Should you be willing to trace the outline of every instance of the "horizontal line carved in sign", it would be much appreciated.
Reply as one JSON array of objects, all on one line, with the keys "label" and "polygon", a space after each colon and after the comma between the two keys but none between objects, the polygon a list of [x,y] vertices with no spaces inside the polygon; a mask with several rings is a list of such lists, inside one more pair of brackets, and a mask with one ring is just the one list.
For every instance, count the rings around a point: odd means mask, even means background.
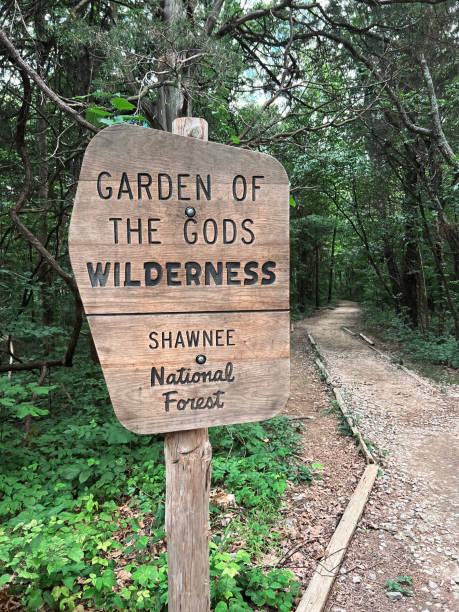
[{"label": "horizontal line carved in sign", "polygon": [[205,311],[190,311],[156,312],[142,312],[120,313],[101,313],[87,314],[87,317],[96,317],[119,316],[153,316],[176,315],[202,315],[244,313],[248,314],[253,313],[264,313],[287,312],[291,311],[288,309],[258,309],[254,310],[227,310]]}]

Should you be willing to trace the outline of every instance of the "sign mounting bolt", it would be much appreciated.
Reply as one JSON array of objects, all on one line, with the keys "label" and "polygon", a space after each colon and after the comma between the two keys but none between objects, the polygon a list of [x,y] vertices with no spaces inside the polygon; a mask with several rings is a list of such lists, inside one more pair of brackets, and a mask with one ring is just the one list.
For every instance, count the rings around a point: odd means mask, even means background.
[{"label": "sign mounting bolt", "polygon": [[190,218],[194,217],[196,213],[196,211],[194,207],[193,207],[190,206],[185,209],[185,214]]},{"label": "sign mounting bolt", "polygon": [[202,365],[206,363],[206,356],[202,354],[200,354],[196,356],[196,362],[200,365]]}]

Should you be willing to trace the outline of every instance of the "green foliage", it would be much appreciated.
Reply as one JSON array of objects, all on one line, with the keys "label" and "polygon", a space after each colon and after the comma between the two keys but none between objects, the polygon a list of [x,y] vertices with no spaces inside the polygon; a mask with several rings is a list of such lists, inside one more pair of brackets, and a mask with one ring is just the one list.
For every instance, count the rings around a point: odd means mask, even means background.
[{"label": "green foliage", "polygon": [[25,384],[18,382],[14,382],[4,375],[0,380],[0,410],[4,420],[6,412],[20,420],[28,416],[36,417],[46,415],[50,412],[46,409],[37,405],[38,398],[44,398],[56,385],[44,386],[40,386],[36,383],[32,382]]},{"label": "green foliage", "polygon": [[210,437],[213,447],[219,450],[214,451],[213,464],[213,475],[216,480],[224,482],[226,487],[235,494],[237,502],[249,508],[268,508],[277,508],[280,503],[280,498],[287,486],[287,479],[297,483],[301,481],[311,482],[313,478],[313,470],[303,464],[299,464],[295,457],[301,446],[300,432],[302,427],[301,422],[292,422],[286,417],[277,417],[264,423],[250,423],[237,426],[219,427],[210,430]]},{"label": "green foliage", "polygon": [[214,579],[211,583],[211,600],[216,612],[236,612],[248,610],[253,610],[253,605],[258,610],[274,609],[280,612],[286,612],[292,609],[295,598],[300,594],[299,587],[290,571],[274,570],[264,573],[261,569],[250,567],[250,556],[244,551],[239,551],[233,555],[219,552],[214,548],[211,557],[211,575]]},{"label": "green foliage", "polygon": [[386,581],[386,587],[387,591],[392,592],[400,592],[405,596],[409,597],[413,595],[412,591],[404,585],[412,586],[412,576],[399,576],[394,579],[390,579]]},{"label": "green foliage", "polygon": [[[99,610],[165,610],[167,603],[167,557],[157,548],[163,540],[165,471],[162,440],[154,436],[138,436],[124,429],[114,418],[99,367],[81,359],[71,371],[61,369],[50,385],[40,387],[15,374],[15,384],[6,377],[1,378],[2,398],[8,400],[3,407],[8,413],[2,424],[2,464],[0,474],[0,582],[21,599],[26,610],[37,610],[44,605],[52,609],[73,610],[80,602]],[[298,465],[294,456],[299,450],[301,425],[282,416],[267,422],[211,429],[214,456],[213,485],[234,493],[239,506],[237,518],[225,529],[216,528],[211,548],[212,602],[223,610],[271,609],[290,610],[299,587],[290,573],[279,570],[265,573],[253,567],[259,553],[274,545],[277,537],[273,529],[287,480],[310,481],[321,467]],[[24,447],[16,406],[26,402],[32,394],[48,402],[47,414],[34,415],[33,428]],[[221,511],[212,507],[212,516],[218,524]],[[226,551],[237,541],[240,549],[234,554]],[[78,411],[69,399],[78,397]],[[262,603],[259,589],[266,591]],[[121,568],[126,578],[119,579]]]},{"label": "green foliage", "polygon": [[[146,119],[143,115],[137,114],[126,114],[126,111],[130,111],[135,110],[136,106],[118,94],[112,97],[108,94],[104,94],[98,90],[97,95],[97,103],[93,101],[90,102],[85,114],[86,120],[97,127],[101,127],[124,123],[146,125]],[[103,107],[102,103],[105,97],[107,101]],[[79,98],[86,98],[89,96],[79,96]]]},{"label": "green foliage", "polygon": [[351,428],[348,422],[340,410],[338,413],[339,421],[337,428],[340,435],[345,436],[353,437],[353,433]]},{"label": "green foliage", "polygon": [[[366,303],[364,311],[365,320],[367,325],[376,329],[378,333],[384,340],[399,343],[399,349],[403,356],[414,362],[422,362],[448,365],[454,368],[459,368],[459,341],[451,334],[439,335],[429,330],[423,332],[408,326],[402,317],[387,309],[378,308],[370,303]],[[435,317],[432,322],[433,329],[435,329]]]},{"label": "green foliage", "polygon": [[[370,453],[373,453],[375,450],[374,444],[368,439],[364,437],[362,437],[364,443],[366,447]],[[357,445],[357,450],[361,450],[361,446],[360,441]]]}]

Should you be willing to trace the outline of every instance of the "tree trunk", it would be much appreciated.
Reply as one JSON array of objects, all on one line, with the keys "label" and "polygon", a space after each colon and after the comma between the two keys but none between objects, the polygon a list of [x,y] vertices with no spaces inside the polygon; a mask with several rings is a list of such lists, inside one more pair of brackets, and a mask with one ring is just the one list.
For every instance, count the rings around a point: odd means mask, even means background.
[{"label": "tree trunk", "polygon": [[420,200],[419,204],[424,227],[425,235],[433,256],[439,281],[442,285],[442,289],[446,298],[454,323],[456,340],[459,340],[459,319],[454,300],[450,293],[448,281],[443,270],[442,262],[439,255],[432,238],[422,202]]},{"label": "tree trunk", "polygon": [[418,278],[420,265],[418,248],[413,233],[413,229],[409,221],[406,226],[407,236],[407,242],[403,259],[402,286],[402,305],[411,325],[416,328],[418,325]]},{"label": "tree trunk", "polygon": [[337,226],[335,224],[333,232],[331,251],[330,258],[329,278],[328,291],[328,298],[327,303],[330,304],[332,300],[333,284],[334,273],[335,251],[335,243],[337,230]]},{"label": "tree trunk", "polygon": [[[182,116],[185,98],[181,84],[182,76],[182,69],[180,63],[184,56],[174,51],[171,51],[160,59],[160,66],[163,70],[168,71],[163,80],[170,80],[172,74],[176,76],[175,77],[178,81],[176,85],[165,85],[160,88],[158,96],[158,118],[163,130],[172,132],[172,124],[175,119]],[[177,21],[185,18],[184,4],[179,0],[164,0],[164,22],[167,28],[172,28]]]},{"label": "tree trunk", "polygon": [[423,261],[421,252],[418,245],[418,255],[419,267],[418,282],[417,286],[418,294],[417,298],[418,304],[417,308],[418,312],[418,324],[423,333],[428,330],[430,325],[429,320],[429,314],[427,294]]},{"label": "tree trunk", "polygon": [[405,173],[404,185],[405,187],[405,196],[403,204],[405,219],[405,249],[403,254],[401,287],[402,291],[402,305],[409,322],[412,327],[417,328],[419,323],[418,300],[418,289],[421,264],[419,257],[419,252],[418,243],[419,239],[417,219],[417,214],[419,202],[418,183],[418,165],[416,159],[416,152],[410,145],[405,145],[407,167]]},{"label": "tree trunk", "polygon": [[[47,101],[43,93],[37,89],[36,94],[36,120],[35,124],[36,130],[38,173],[38,197],[42,210],[39,220],[39,228],[37,232],[37,237],[42,244],[47,246],[48,238],[48,215],[47,211],[48,199],[48,141],[47,137],[48,125],[46,107]],[[50,296],[50,289],[52,285],[53,277],[52,271],[48,263],[43,258],[38,268],[39,293],[42,312],[41,318],[44,326],[51,326],[53,317],[52,306]],[[34,24],[40,42],[37,46],[38,54],[38,74],[45,81],[46,77],[44,67],[48,54],[46,47],[47,34],[45,24],[45,3],[41,0],[35,6]],[[49,337],[45,336],[44,348],[47,354],[53,349]]]},{"label": "tree trunk", "polygon": [[384,247],[384,257],[387,267],[390,282],[393,295],[395,298],[395,307],[398,313],[400,310],[400,298],[401,294],[400,275],[394,250],[392,244],[385,242]]},{"label": "tree trunk", "polygon": [[[438,296],[436,302],[434,305],[438,319],[437,335],[442,337],[445,332],[446,316],[446,309],[447,299],[443,287],[443,282],[437,271]],[[438,216],[435,219],[435,232],[436,238],[433,247],[435,251],[433,254],[435,265],[438,260],[440,268],[443,269],[444,265],[444,260],[442,244],[438,221]]]},{"label": "tree trunk", "polygon": [[[37,105],[37,118],[36,122],[38,151],[38,195],[40,206],[44,209],[40,216],[39,225],[39,229],[37,236],[42,244],[47,245],[48,237],[48,220],[47,216],[48,194],[48,175],[47,124],[45,112],[45,104],[38,100]],[[42,322],[44,326],[50,326],[53,320],[53,316],[50,292],[53,281],[53,277],[52,270],[46,261],[42,260],[38,270],[39,289],[42,311]],[[45,338],[45,349],[47,353],[52,349],[49,338]],[[42,93],[37,93],[38,97],[42,99]]]},{"label": "tree trunk", "polygon": [[317,244],[315,247],[315,305],[316,309],[320,308],[320,266],[319,251],[319,247]]}]

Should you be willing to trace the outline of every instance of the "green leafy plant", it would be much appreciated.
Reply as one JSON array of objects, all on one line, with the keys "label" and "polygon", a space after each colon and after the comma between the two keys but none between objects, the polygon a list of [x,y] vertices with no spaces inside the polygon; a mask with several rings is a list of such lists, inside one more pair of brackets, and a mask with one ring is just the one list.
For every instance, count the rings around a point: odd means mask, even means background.
[{"label": "green leafy plant", "polygon": [[[396,363],[403,364],[404,357],[412,362],[424,364],[444,364],[455,368],[459,368],[459,342],[452,334],[436,334],[431,330],[412,329],[405,321],[402,315],[395,314],[388,309],[382,309],[367,301],[364,310],[365,322],[379,335],[386,341],[398,344],[398,349],[402,355],[396,358]],[[431,324],[434,329],[435,323],[435,317]]]},{"label": "green leafy plant", "polygon": [[343,436],[348,436],[353,437],[354,435],[350,426],[348,422],[340,410],[338,413],[339,422],[337,428],[339,434]]},{"label": "green leafy plant", "polygon": [[272,570],[266,573],[258,568],[250,567],[250,558],[246,551],[241,550],[234,554],[222,553],[214,548],[211,557],[211,575],[214,579],[211,584],[211,599],[216,612],[234,612],[252,610],[254,604],[257,610],[264,610],[273,609],[283,612],[291,610],[295,599],[300,593],[298,584],[291,572],[284,570]]},{"label": "green leafy plant", "polygon": [[0,406],[9,411],[9,414],[17,418],[22,419],[28,416],[38,417],[49,414],[49,409],[37,406],[37,399],[48,395],[51,390],[55,388],[55,385],[45,386],[32,382],[25,384],[16,381],[12,382],[8,377],[4,376],[0,378]]},{"label": "green leafy plant", "polygon": [[409,597],[413,595],[412,591],[404,585],[412,586],[412,576],[399,576],[394,579],[390,579],[386,581],[386,587],[387,591],[392,592],[399,592],[403,595]]},{"label": "green leafy plant", "polygon": [[126,99],[118,94],[113,96],[99,92],[95,92],[86,96],[77,96],[78,99],[91,98],[96,99],[97,103],[93,100],[90,102],[86,111],[86,120],[98,127],[127,123],[146,125],[147,120],[143,115],[137,114],[130,114],[128,113],[136,109],[136,106]]},{"label": "green leafy plant", "polygon": [[[51,609],[72,610],[81,605],[107,610],[165,610],[167,605],[167,556],[163,553],[165,477],[163,441],[156,436],[136,436],[122,427],[114,417],[99,366],[77,359],[72,372],[61,370],[47,387],[40,388],[17,374],[14,383],[2,377],[2,398],[8,398],[3,426],[2,463],[0,470],[0,582],[12,593],[21,598],[25,610],[37,610],[44,606]],[[211,555],[213,603],[221,609],[246,610],[256,605],[248,591],[265,584],[270,591],[265,608],[288,609],[289,592],[296,593],[298,588],[292,577],[285,578],[282,572],[267,578],[255,571],[258,555],[277,544],[276,525],[282,494],[290,481],[313,481],[322,466],[318,463],[308,466],[297,460],[301,447],[302,424],[282,416],[262,423],[213,428],[210,434],[213,447],[213,485],[234,493],[237,503],[234,519],[224,528],[219,526],[220,510],[213,506],[211,517],[214,523]],[[46,400],[46,410],[34,418],[34,431],[25,447],[17,441],[22,439],[22,425],[16,416],[18,404],[30,402],[34,394],[40,408]],[[125,577],[123,583],[118,580],[121,568]],[[78,410],[74,408],[73,398],[78,398]],[[281,589],[276,587],[280,580],[285,586]]]}]

